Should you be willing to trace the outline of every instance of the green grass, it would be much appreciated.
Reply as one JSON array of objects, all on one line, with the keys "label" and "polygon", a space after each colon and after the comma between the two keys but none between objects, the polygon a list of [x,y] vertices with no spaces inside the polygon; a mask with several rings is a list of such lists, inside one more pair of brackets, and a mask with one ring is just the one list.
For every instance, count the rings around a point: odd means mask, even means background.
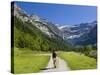
[{"label": "green grass", "polygon": [[77,70],[90,69],[96,69],[97,67],[97,63],[95,59],[93,58],[88,57],[82,54],[80,55],[79,53],[71,52],[59,52],[59,57],[65,60],[70,68],[73,70]]},{"label": "green grass", "polygon": [[27,52],[27,50],[25,51],[17,50],[19,49],[15,48],[15,52],[13,53],[15,53],[14,58],[14,73],[17,74],[21,73],[19,74],[23,73],[27,73],[40,72],[41,70],[42,69],[46,67],[50,58],[50,56],[48,55],[44,55],[46,56],[36,54],[32,54],[32,52],[30,51]]}]

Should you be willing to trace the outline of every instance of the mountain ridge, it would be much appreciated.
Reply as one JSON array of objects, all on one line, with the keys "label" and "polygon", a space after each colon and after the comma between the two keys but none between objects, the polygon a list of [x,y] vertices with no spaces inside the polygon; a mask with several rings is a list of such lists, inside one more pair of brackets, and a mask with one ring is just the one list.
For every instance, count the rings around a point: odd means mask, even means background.
[{"label": "mountain ridge", "polygon": [[[87,42],[89,42],[88,40],[84,42],[85,39],[89,38],[90,34],[88,33],[91,33],[91,29],[93,33],[94,30],[94,32],[95,39],[92,39],[94,40],[98,40],[96,39],[97,37],[97,21],[92,21],[94,22],[86,23],[82,23],[77,25],[67,26],[64,27],[60,29],[63,33],[64,34],[65,40],[69,41],[69,43],[76,45],[83,45],[81,43],[83,40],[84,44]],[[88,37],[83,39],[81,39],[85,36],[87,36],[88,34]],[[90,42],[89,45],[90,44],[94,44]],[[93,42],[96,43],[96,42],[97,41]],[[92,38],[91,36],[90,38]],[[94,28],[95,28],[96,29],[94,29]],[[79,44],[79,43],[80,43],[81,44]],[[92,41],[92,40],[91,40],[91,41]]]},{"label": "mountain ridge", "polygon": [[[23,13],[25,12],[21,9],[16,5],[15,5],[14,9],[14,13],[12,12],[14,20],[14,46],[20,48],[28,48],[32,50],[36,50],[47,51],[53,50],[51,49],[54,48],[65,50],[66,49],[68,45],[67,42],[65,42],[62,38],[60,31],[53,23],[45,21],[45,20],[40,19],[40,16],[39,18],[36,14],[34,18],[33,16],[29,17],[31,16],[26,14],[28,13]],[[21,10],[18,10],[19,9]]]},{"label": "mountain ridge", "polygon": [[[42,19],[42,18],[35,14],[29,15],[22,9],[15,4],[14,7],[14,16],[15,16],[24,22],[29,22],[41,31],[48,36],[50,37],[48,38],[54,38],[62,40],[66,42],[68,43],[66,44],[77,45],[83,45],[88,42],[89,42],[88,40],[86,41],[82,44],[81,42],[86,39],[88,39],[90,34],[89,33],[93,27],[94,28],[97,24],[97,21],[95,21],[88,23],[83,23],[75,25],[71,25],[59,26],[58,27],[56,26],[60,24],[53,24],[53,23],[46,20],[47,19]],[[87,35],[89,36],[84,38],[82,37],[87,36]],[[96,34],[96,30],[95,33],[93,34]],[[96,40],[96,36],[95,39],[93,40]],[[91,44],[91,43],[92,42],[88,43]],[[96,44],[96,41],[95,42]]]}]

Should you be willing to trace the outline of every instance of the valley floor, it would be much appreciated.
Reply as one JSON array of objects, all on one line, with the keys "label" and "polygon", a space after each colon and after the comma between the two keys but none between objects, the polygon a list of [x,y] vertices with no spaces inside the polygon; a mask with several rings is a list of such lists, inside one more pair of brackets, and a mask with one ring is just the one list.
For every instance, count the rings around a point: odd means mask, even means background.
[{"label": "valley floor", "polygon": [[17,52],[15,52],[16,54],[14,56],[14,72],[15,74],[24,73],[29,73],[44,72],[53,72],[62,71],[77,70],[82,70],[91,69],[95,69],[97,68],[97,64],[96,59],[88,57],[83,54],[81,54],[74,52],[57,52],[57,57],[58,55],[57,60],[57,67],[55,68],[53,68],[53,63],[51,55],[51,53],[42,53],[42,52],[38,54],[39,53],[35,53],[35,54],[32,52],[27,53],[27,51],[23,53],[16,48],[15,51]]}]

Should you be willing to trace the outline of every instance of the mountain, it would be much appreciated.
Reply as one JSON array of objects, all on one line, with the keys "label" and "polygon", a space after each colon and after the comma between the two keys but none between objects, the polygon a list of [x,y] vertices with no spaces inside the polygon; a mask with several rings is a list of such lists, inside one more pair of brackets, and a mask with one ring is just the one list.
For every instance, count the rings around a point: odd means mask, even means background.
[{"label": "mountain", "polygon": [[[62,34],[60,30],[52,23],[40,18],[40,17],[34,14],[29,16],[30,15],[26,15],[28,14],[16,5],[15,5],[14,9],[15,7],[14,11],[14,15],[19,18],[23,21],[24,21],[24,22],[29,20],[32,24],[33,24],[43,32],[51,37],[56,37],[57,36],[62,37]],[[35,23],[37,24],[34,24]]]},{"label": "mountain", "polygon": [[63,32],[63,36],[65,40],[66,40],[73,45],[84,45],[93,44],[97,43],[96,39],[97,41],[97,21],[94,21],[90,23],[83,23],[75,25],[73,25],[67,26],[66,24],[64,28],[64,26],[60,27],[57,27]]},{"label": "mountain", "polygon": [[49,50],[54,47],[54,48],[63,49],[63,50],[67,48],[70,44],[73,45],[81,45],[96,44],[97,42],[97,21],[96,21],[89,23],[83,23],[75,25],[66,25],[62,26],[58,24],[55,24],[46,20],[47,19],[44,19],[35,14],[30,15],[25,12],[25,11],[15,4],[12,7],[12,17],[14,20],[14,40],[15,44],[14,45],[15,47],[28,48],[36,50]]},{"label": "mountain", "polygon": [[[88,33],[86,33],[78,38],[76,39],[76,43],[80,45],[86,45],[90,44],[95,45],[97,42],[97,25],[96,25],[91,29],[90,30]],[[75,40],[75,39],[74,38],[74,40]],[[77,42],[77,40],[78,40],[78,41]]]},{"label": "mountain", "polygon": [[37,15],[36,14],[30,15],[25,12],[25,11],[15,4],[13,5],[12,6],[12,15],[13,25],[12,23],[13,27],[14,33],[13,39],[14,37],[14,45],[11,47],[24,48],[28,48],[32,50],[48,51],[53,49],[52,48],[60,49],[64,50],[66,49],[68,45],[66,41],[64,41],[62,37],[62,33],[53,23],[48,21],[44,19],[43,19]]}]

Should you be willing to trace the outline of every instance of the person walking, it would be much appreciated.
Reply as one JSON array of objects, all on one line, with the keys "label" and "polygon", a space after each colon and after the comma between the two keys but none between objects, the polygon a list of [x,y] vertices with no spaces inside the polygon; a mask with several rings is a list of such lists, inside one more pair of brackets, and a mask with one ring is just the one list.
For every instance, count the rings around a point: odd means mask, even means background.
[{"label": "person walking", "polygon": [[55,51],[55,49],[53,49],[52,54],[52,56],[54,68],[56,68],[56,59],[57,55]]}]

